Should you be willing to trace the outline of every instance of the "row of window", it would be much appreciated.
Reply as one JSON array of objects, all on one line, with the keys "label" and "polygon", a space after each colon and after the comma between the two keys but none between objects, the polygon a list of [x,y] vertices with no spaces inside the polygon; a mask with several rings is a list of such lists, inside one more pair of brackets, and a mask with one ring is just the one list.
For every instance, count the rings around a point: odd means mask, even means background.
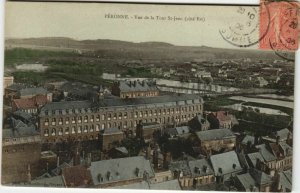
[{"label": "row of window", "polygon": [[[156,116],[158,113],[158,115],[163,114],[170,114],[183,112],[194,111],[201,111],[201,104],[199,105],[188,106],[173,108],[165,109],[161,109],[146,111],[144,113],[147,114],[149,113],[150,115],[152,114]],[[67,109],[66,108],[65,113],[68,114],[71,112],[74,113],[72,114],[79,113],[91,113],[91,110],[87,109],[73,109],[70,111],[71,110]],[[63,110],[58,110],[58,114],[61,115],[63,114]],[[47,109],[45,112],[46,115],[49,115],[49,111]],[[52,114],[54,115],[56,111],[54,110],[52,110]],[[141,112],[142,113],[143,115],[143,112]]]},{"label": "row of window", "polygon": [[[126,112],[122,113],[108,113],[107,115],[103,114],[101,116],[99,115],[95,115],[97,116],[91,115],[89,118],[87,115],[83,117],[81,116],[75,117],[75,116],[71,118],[67,117],[66,117],[64,121],[63,118],[59,118],[57,123],[57,119],[52,117],[51,121],[51,125],[53,126],[57,124],[59,125],[81,123],[95,122],[93,121],[99,122],[101,119],[102,121],[109,120],[107,121],[114,120],[119,120],[126,119],[128,118],[128,114],[129,113]],[[139,111],[131,112],[130,115],[131,118],[139,118],[155,116],[160,115],[166,115],[180,113],[180,108],[175,108],[177,109],[171,108],[173,109],[165,109],[144,111]],[[198,106],[190,106],[189,109],[192,109],[188,111],[190,111],[199,110]],[[44,124],[46,126],[48,126],[50,122],[49,123],[50,119],[46,118]],[[187,107],[183,107],[182,110],[187,113]],[[201,106],[200,109],[201,111]]]},{"label": "row of window", "polygon": [[132,92],[130,93],[122,92],[121,96],[119,97],[124,98],[128,98],[126,97],[131,98],[146,96],[146,97],[157,96],[158,94],[158,92],[139,92],[141,93],[137,92]]},{"label": "row of window", "polygon": [[[134,121],[114,122],[110,122],[106,124],[105,123],[93,125],[89,126],[91,127],[90,132],[99,131],[100,129],[102,130],[105,128],[117,127],[124,128],[124,129],[129,128],[136,127],[138,123],[138,119]],[[166,117],[150,119],[144,119],[143,122],[146,123],[151,123],[155,122],[164,124],[168,123],[177,122],[187,121],[196,115],[194,114],[190,114],[188,115],[182,115],[180,120],[180,116],[172,117]],[[76,133],[76,127],[74,126],[70,128],[72,128],[72,134],[78,133],[82,133],[82,130],[83,127],[81,126],[78,127],[78,131]],[[69,128],[68,126],[66,130],[66,133],[61,131],[58,135],[63,135],[63,133],[68,134],[70,133]],[[83,128],[86,128],[83,132],[89,132],[88,126],[87,125]],[[48,131],[43,135],[45,136],[49,136],[49,130],[48,129],[44,129]],[[55,130],[55,133],[51,133],[52,136],[56,136],[57,134]],[[95,131],[94,129],[95,127]]]}]

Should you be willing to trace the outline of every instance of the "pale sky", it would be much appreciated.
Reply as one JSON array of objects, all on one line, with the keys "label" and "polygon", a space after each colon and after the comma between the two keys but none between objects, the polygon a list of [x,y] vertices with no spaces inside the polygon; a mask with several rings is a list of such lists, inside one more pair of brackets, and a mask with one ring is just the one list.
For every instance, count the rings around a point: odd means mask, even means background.
[{"label": "pale sky", "polygon": [[[221,6],[187,5],[168,5],[122,4],[96,3],[52,3],[30,2],[6,2],[5,33],[5,38],[12,38],[49,37],[70,37],[78,40],[91,39],[108,39],[129,41],[133,42],[160,41],[170,43],[177,45],[198,46],[224,47],[235,48],[228,43],[224,41],[219,33],[220,29],[227,28],[238,20],[237,6]],[[135,20],[133,15],[146,16],[157,16],[194,17],[205,18],[205,22],[197,21],[174,21],[150,20]],[[105,18],[105,14],[125,14],[129,15],[130,19],[109,19]],[[238,18],[244,22],[245,20],[244,15]],[[250,6],[245,9],[252,9]]]}]

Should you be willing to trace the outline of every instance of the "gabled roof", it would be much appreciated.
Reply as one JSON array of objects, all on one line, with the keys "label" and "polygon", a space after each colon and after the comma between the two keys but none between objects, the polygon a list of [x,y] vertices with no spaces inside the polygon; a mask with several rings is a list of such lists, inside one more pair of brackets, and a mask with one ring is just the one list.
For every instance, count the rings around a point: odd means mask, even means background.
[{"label": "gabled roof", "polygon": [[211,163],[215,173],[215,175],[221,175],[243,170],[238,159],[236,152],[232,151],[228,152],[214,155],[213,154],[210,158]]},{"label": "gabled roof", "polygon": [[246,174],[241,174],[236,176],[237,179],[243,187],[246,192],[250,192],[254,189],[258,190],[257,186],[256,188],[256,183],[255,181],[249,173],[244,173]]},{"label": "gabled roof", "polygon": [[144,175],[149,175],[147,176],[152,177],[154,176],[154,172],[151,165],[150,161],[145,159],[143,156],[137,156],[133,157],[121,158],[115,159],[105,160],[94,162],[92,162],[90,167],[87,169],[90,171],[92,178],[93,184],[96,185],[110,183],[118,181],[122,181],[135,179],[139,179],[143,178]]},{"label": "gabled roof", "polygon": [[62,176],[60,175],[61,176],[47,177],[43,178],[34,180],[31,181],[30,186],[37,187],[65,187],[65,184],[64,184]]},{"label": "gabled roof", "polygon": [[242,141],[241,143],[245,145],[249,144],[247,143],[250,142],[251,142],[251,145],[253,145],[255,141],[255,137],[254,136],[246,135]]},{"label": "gabled roof", "polygon": [[254,152],[256,153],[251,153],[247,154],[247,158],[248,157],[250,162],[252,166],[252,167],[256,167],[257,161],[258,158],[261,162],[264,162],[264,159],[260,152]]},{"label": "gabled roof", "polygon": [[169,168],[172,172],[179,171],[177,172],[181,171],[183,174],[183,176],[191,176],[191,172],[189,167],[188,165],[188,161],[186,160],[181,160],[183,161],[178,161],[172,162],[170,163]]},{"label": "gabled roof", "polygon": [[35,95],[45,95],[49,92],[47,90],[41,87],[34,87],[32,88],[25,88],[21,89],[18,91],[18,95],[21,97]]},{"label": "gabled roof", "polygon": [[79,165],[78,166],[68,167],[64,168],[62,171],[62,176],[63,176],[67,187],[73,186],[76,187],[80,187],[85,186],[91,183],[91,174],[87,169],[86,167]]},{"label": "gabled roof", "polygon": [[256,148],[258,148],[261,154],[265,161],[269,162],[270,161],[276,160],[276,158],[270,150],[268,150],[267,146],[264,144],[260,144],[262,145],[257,145]]},{"label": "gabled roof", "polygon": [[251,168],[249,172],[250,174],[253,178],[257,184],[262,185],[272,183],[272,177],[269,175],[268,175],[265,173],[259,170]]},{"label": "gabled roof", "polygon": [[197,137],[202,141],[214,140],[218,140],[227,138],[231,138],[235,137],[234,133],[231,130],[227,129],[211,129],[213,130],[209,130],[196,132]]},{"label": "gabled roof", "polygon": [[181,190],[181,187],[177,179],[173,179],[175,180],[171,180],[158,183],[149,184],[151,190]]},{"label": "gabled roof", "polygon": [[37,107],[45,105],[47,102],[47,97],[43,95],[38,95],[31,98],[25,98],[17,99],[13,99],[13,103],[15,104],[18,109],[30,109],[37,108]]},{"label": "gabled roof", "polygon": [[119,83],[119,87],[121,92],[141,92],[150,91],[154,91],[158,90],[156,85],[154,81],[120,81]]},{"label": "gabled roof", "polygon": [[12,128],[4,129],[2,131],[2,138],[13,138],[26,137],[39,135],[39,132],[35,130],[35,129],[34,125],[27,125],[21,121],[19,120],[17,120],[12,117]]},{"label": "gabled roof", "polygon": [[279,188],[282,187],[283,191],[286,192],[290,192],[292,189],[292,171],[290,170],[286,170],[288,171],[283,171],[279,173]]},{"label": "gabled roof", "polygon": [[187,126],[182,126],[180,127],[175,127],[176,131],[178,135],[182,135],[185,134],[190,133],[190,128]]},{"label": "gabled roof", "polygon": [[[280,137],[280,140],[286,140],[289,134],[291,135],[291,132],[286,128],[282,129],[278,131],[275,132],[275,137]],[[293,136],[289,136],[291,137]]]},{"label": "gabled roof", "polygon": [[193,160],[188,162],[188,165],[190,169],[192,177],[205,176],[209,175],[213,175],[214,173],[213,169],[212,168],[206,159],[199,159],[197,160]]}]

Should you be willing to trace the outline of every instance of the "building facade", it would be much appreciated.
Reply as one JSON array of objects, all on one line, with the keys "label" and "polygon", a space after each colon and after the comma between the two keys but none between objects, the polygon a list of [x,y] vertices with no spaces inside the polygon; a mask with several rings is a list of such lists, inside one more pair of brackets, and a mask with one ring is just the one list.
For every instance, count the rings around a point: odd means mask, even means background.
[{"label": "building facade", "polygon": [[203,101],[201,97],[197,95],[185,95],[167,95],[147,98],[125,99],[103,99],[95,103],[87,101],[72,101],[54,102],[46,104],[41,110],[39,117],[39,126],[41,135],[44,142],[56,142],[70,139],[73,140],[82,140],[97,139],[100,130],[114,127],[119,128],[126,133],[131,132],[135,133],[136,127],[140,120],[146,123],[156,122],[162,125],[175,124],[173,123],[181,124],[186,122],[197,114],[203,114]]}]

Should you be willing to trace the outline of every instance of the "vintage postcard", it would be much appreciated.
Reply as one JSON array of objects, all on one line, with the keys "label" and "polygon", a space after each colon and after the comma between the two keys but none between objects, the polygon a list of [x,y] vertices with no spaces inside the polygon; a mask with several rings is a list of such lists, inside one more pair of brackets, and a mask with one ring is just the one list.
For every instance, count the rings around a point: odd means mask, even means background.
[{"label": "vintage postcard", "polygon": [[295,52],[298,48],[298,6],[297,2],[261,1],[259,5],[186,5],[172,4],[49,2],[6,2],[5,12],[5,50],[3,95],[2,170],[1,182],[3,186],[49,187],[64,188],[70,187],[83,188],[169,190],[283,192],[292,192],[294,86]]}]

